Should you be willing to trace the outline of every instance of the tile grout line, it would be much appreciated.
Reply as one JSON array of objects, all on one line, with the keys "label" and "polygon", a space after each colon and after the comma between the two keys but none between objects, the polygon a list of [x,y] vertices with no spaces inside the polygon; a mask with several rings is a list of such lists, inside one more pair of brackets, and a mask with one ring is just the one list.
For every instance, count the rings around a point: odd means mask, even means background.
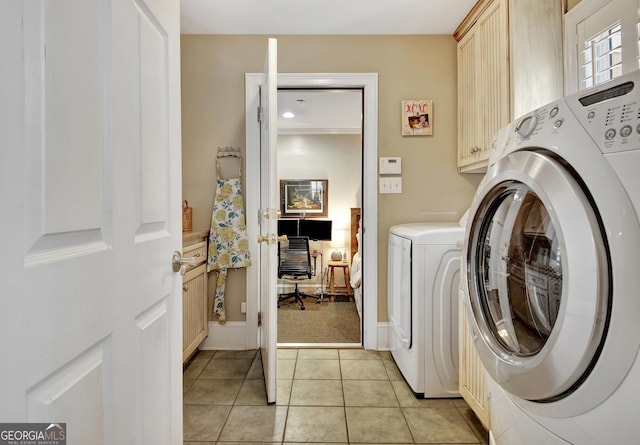
[{"label": "tile grout line", "polygon": [[351,436],[349,426],[347,411],[347,405],[345,393],[343,373],[342,372],[342,354],[340,354],[340,350],[337,351],[338,357],[338,361],[340,376],[340,384],[342,392],[342,397],[343,407],[345,426],[347,437],[347,443],[350,444],[351,442]]},{"label": "tile grout line", "polygon": [[[233,401],[225,417],[224,421],[223,421],[215,442],[219,442],[229,419],[231,412],[232,412],[240,392],[244,383],[253,363],[253,359],[252,362],[244,376],[237,393],[235,396]],[[210,360],[213,360],[213,357],[218,354],[217,350],[216,353],[212,356]],[[255,354],[254,357],[255,360]]]},{"label": "tile grout line", "polygon": [[[222,433],[227,425],[232,410],[237,406],[245,406],[243,405],[238,405],[239,397],[244,386],[249,379],[249,375],[253,367],[261,356],[258,350],[254,355],[248,368],[242,377],[241,384],[223,421],[215,440],[219,443]],[[352,439],[347,416],[347,405],[345,389],[345,376],[343,373],[342,364],[346,363],[350,360],[358,360],[358,358],[344,355],[338,351],[338,356],[339,374],[341,390],[344,419],[347,436],[347,444],[350,444]],[[286,407],[283,426],[282,435],[279,441],[273,441],[285,445],[285,441],[290,412],[292,405],[293,386],[297,375],[297,365],[301,363],[300,350],[296,350],[294,358],[294,367],[291,376],[291,386],[286,405],[281,405]],[[394,368],[387,368],[384,364],[384,358],[378,354],[377,359],[382,362],[385,373],[385,377],[384,381],[388,382],[393,392],[394,398],[401,412],[411,438],[411,443],[416,444],[415,434],[410,427],[400,396],[393,384],[391,375]],[[470,419],[463,412],[464,406],[454,403],[453,404],[456,408],[456,412],[463,417],[465,424],[471,429],[477,444],[487,444],[488,442],[481,435],[482,431],[477,429]],[[217,354],[215,351],[208,359],[194,380],[194,383],[200,380],[204,371],[212,362]],[[328,356],[315,359],[324,360],[330,360]],[[276,400],[274,404],[277,408],[279,402]],[[311,407],[322,406],[310,404]],[[315,358],[310,355],[310,359]]]},{"label": "tile grout line", "polygon": [[[412,430],[406,417],[405,411],[401,401],[395,388],[391,381],[391,377],[389,369],[385,365],[385,371],[389,379],[389,382],[399,407],[400,411],[407,426],[408,431],[411,436],[413,444],[417,444],[415,436]],[[394,360],[394,366],[396,366]],[[384,367],[384,362],[383,365]]]}]

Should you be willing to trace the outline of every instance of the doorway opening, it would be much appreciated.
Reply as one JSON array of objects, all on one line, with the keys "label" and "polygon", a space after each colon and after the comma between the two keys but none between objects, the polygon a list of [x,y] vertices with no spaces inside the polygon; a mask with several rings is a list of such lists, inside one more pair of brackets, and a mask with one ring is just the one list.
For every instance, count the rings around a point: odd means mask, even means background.
[{"label": "doorway opening", "polygon": [[[357,240],[363,203],[363,105],[364,97],[362,88],[278,88],[277,180],[280,187],[281,219],[282,227],[313,227],[313,223],[331,227],[330,233],[303,232],[298,235],[309,236],[312,278],[294,282],[285,278],[278,281],[278,295],[291,293],[297,285],[305,297],[303,306],[293,298],[286,298],[278,306],[277,341],[279,346],[298,346],[303,345],[349,347],[362,345],[362,293],[361,282],[362,264]],[[305,188],[306,183],[319,184],[325,188],[312,196]],[[293,194],[297,198],[296,202],[287,202]]]},{"label": "doorway opening", "polygon": [[[298,89],[331,88],[363,89],[364,105],[362,117],[363,125],[362,195],[361,246],[363,270],[362,279],[362,345],[366,349],[377,350],[378,344],[377,302],[378,297],[377,280],[377,247],[378,243],[377,224],[378,114],[378,73],[280,73],[278,77],[278,87]],[[245,74],[246,112],[246,142],[247,156],[246,165],[247,177],[246,181],[247,197],[246,201],[247,215],[247,230],[250,238],[257,237],[260,232],[258,219],[249,215],[261,215],[259,203],[261,170],[260,159],[260,124],[257,118],[259,106],[259,89],[265,80],[264,74]],[[248,348],[257,344],[259,338],[258,317],[260,311],[259,298],[247,298],[246,343]],[[259,267],[249,267],[247,271],[246,283],[248,296],[260,295]],[[278,298],[273,294],[274,301]]]}]

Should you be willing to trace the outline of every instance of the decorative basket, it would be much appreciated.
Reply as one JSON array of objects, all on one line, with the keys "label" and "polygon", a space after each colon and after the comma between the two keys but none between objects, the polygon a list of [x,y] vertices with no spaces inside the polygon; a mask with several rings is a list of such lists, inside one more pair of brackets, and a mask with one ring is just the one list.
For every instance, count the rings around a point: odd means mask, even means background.
[{"label": "decorative basket", "polygon": [[182,206],[182,232],[188,232],[192,231],[192,208],[188,206],[188,201],[184,199]]}]

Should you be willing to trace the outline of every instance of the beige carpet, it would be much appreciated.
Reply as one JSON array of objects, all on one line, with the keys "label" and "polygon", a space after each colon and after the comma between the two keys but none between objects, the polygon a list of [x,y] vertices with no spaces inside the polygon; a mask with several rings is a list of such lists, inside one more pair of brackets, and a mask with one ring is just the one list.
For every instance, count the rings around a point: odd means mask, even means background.
[{"label": "beige carpet", "polygon": [[305,310],[301,310],[299,305],[292,302],[284,302],[278,310],[278,328],[277,343],[360,343],[360,320],[354,302],[333,302],[325,301],[319,304],[310,298],[305,298]]}]

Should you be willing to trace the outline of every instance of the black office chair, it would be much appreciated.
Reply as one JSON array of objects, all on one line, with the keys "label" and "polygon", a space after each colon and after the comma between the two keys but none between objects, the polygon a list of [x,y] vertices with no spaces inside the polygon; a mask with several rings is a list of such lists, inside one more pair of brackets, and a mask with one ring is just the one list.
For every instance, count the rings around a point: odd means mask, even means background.
[{"label": "black office chair", "polygon": [[278,308],[281,302],[290,298],[294,298],[296,302],[300,304],[300,309],[304,311],[305,307],[302,298],[317,298],[313,295],[307,294],[299,291],[298,282],[305,279],[310,279],[313,274],[311,266],[311,258],[308,237],[291,236],[286,243],[278,242],[278,278],[295,283],[295,288],[293,292],[285,294],[281,294],[278,299]]}]

